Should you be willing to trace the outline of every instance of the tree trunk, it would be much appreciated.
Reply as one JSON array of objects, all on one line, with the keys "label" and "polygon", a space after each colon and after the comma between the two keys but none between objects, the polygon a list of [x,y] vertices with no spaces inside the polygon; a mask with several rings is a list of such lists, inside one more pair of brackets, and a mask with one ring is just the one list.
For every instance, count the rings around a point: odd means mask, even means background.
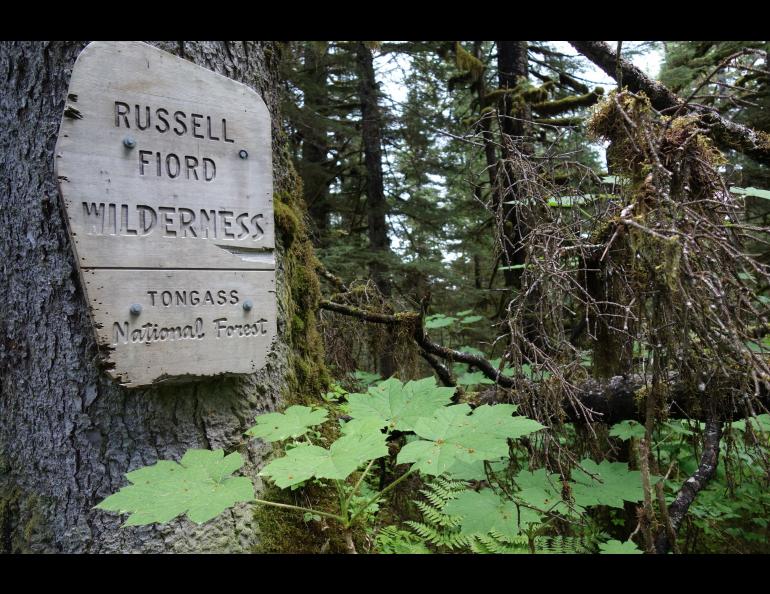
[{"label": "tree trunk", "polygon": [[[123,474],[161,459],[179,459],[188,448],[239,449],[247,460],[245,472],[253,477],[267,449],[253,440],[242,445],[242,435],[257,413],[271,409],[286,392],[288,377],[294,386],[308,378],[293,373],[299,356],[317,366],[319,357],[308,348],[298,354],[289,314],[308,308],[311,298],[288,289],[295,264],[280,232],[277,250],[278,342],[266,368],[255,375],[130,390],[120,387],[97,367],[97,348],[56,188],[53,154],[73,63],[86,42],[3,42],[0,46],[0,74],[6,82],[0,92],[0,112],[3,200],[0,210],[0,233],[2,338],[0,342],[0,552],[101,552],[250,551],[258,542],[252,507],[243,505],[200,527],[182,518],[160,526],[120,528],[121,518],[92,508],[127,483]],[[273,117],[273,140],[277,230],[287,218],[278,202],[289,171],[278,121],[277,44],[256,42],[160,42],[156,46],[255,88],[263,97]],[[294,243],[302,230],[292,228]]]},{"label": "tree trunk", "polygon": [[326,125],[322,118],[328,115],[328,66],[326,53],[315,45],[316,42],[306,42],[304,49],[304,66],[307,73],[307,83],[303,89],[305,106],[318,117],[308,116],[309,124],[301,129],[303,139],[301,160],[298,165],[303,182],[304,197],[315,228],[316,246],[325,247],[328,242],[328,231],[331,208],[329,201],[329,190],[333,177],[329,171],[331,164],[327,155],[329,148]]},{"label": "tree trunk", "polygon": [[[514,89],[519,83],[528,81],[528,47],[526,41],[497,41],[498,84],[500,89]],[[510,95],[504,95],[500,103],[501,130],[521,154],[530,154],[525,139],[527,132],[525,121],[531,120],[531,107],[525,100],[521,108],[516,108]],[[507,205],[504,210],[505,222],[505,232],[504,245],[506,266],[520,266],[524,264],[526,255],[521,247],[521,242],[526,233],[523,222],[519,220],[516,205]],[[507,172],[506,179],[513,182],[517,177],[510,165],[510,159],[515,158],[513,147],[509,147],[505,139],[501,140],[503,163]],[[512,269],[508,268],[504,272],[507,287],[519,287],[521,282],[522,269]],[[505,188],[498,194],[507,201],[520,197],[509,195],[516,192]]]},{"label": "tree trunk", "polygon": [[[364,42],[357,42],[356,49],[362,117],[362,137],[366,170],[366,186],[369,246],[372,253],[369,267],[370,275],[384,297],[391,297],[392,287],[388,275],[387,256],[390,251],[390,243],[387,232],[387,204],[384,191],[382,164],[382,120],[377,102],[377,86],[373,64],[372,52]],[[380,374],[384,377],[389,377],[396,371],[392,348],[385,347],[379,358]]]}]

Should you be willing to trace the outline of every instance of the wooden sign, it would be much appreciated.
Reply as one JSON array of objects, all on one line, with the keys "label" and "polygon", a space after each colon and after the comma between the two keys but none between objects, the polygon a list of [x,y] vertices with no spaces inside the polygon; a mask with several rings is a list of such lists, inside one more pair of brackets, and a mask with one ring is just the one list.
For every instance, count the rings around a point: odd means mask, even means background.
[{"label": "wooden sign", "polygon": [[89,304],[98,342],[111,376],[130,388],[167,380],[229,373],[250,373],[262,368],[276,334],[276,314],[271,132],[270,116],[259,94],[246,86],[141,42],[93,42],[84,49],[74,66],[56,150],[57,178],[67,213],[70,236]]}]

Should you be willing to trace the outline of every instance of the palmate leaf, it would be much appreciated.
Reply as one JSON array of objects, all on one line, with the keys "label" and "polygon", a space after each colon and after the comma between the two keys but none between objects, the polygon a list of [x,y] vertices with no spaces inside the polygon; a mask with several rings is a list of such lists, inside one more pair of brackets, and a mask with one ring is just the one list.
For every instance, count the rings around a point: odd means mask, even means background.
[{"label": "palmate leaf", "polygon": [[480,491],[465,491],[461,493],[454,499],[448,502],[444,508],[444,513],[461,517],[460,533],[464,535],[485,535],[494,530],[505,538],[515,538],[520,532],[519,525],[538,520],[536,515],[529,514],[527,509],[507,500],[503,499],[491,489],[484,489]]},{"label": "palmate leaf", "polygon": [[442,314],[436,314],[425,318],[425,328],[430,329],[436,329],[450,326],[454,324],[457,320],[457,318],[449,316],[445,316]]},{"label": "palmate leaf", "polygon": [[[579,463],[591,475],[596,476],[599,480],[593,478],[580,469],[575,469],[572,473],[572,479],[575,483],[570,485],[576,504],[585,507],[604,505],[623,509],[623,501],[636,502],[643,500],[643,489],[640,471],[629,471],[627,463],[603,461],[599,464],[590,459],[584,459]],[[651,476],[652,484],[656,483],[661,477]]]},{"label": "palmate leaf", "polygon": [[353,374],[354,379],[365,386],[369,386],[376,383],[381,381],[382,377],[378,374],[365,371],[361,370],[356,370]]},{"label": "palmate leaf", "polygon": [[[473,462],[467,462],[457,459],[446,472],[445,475],[454,480],[472,481],[470,480],[479,481],[487,479],[485,466],[483,460],[477,460]],[[493,473],[504,471],[508,464],[508,457],[498,461],[490,462],[491,469]]]},{"label": "palmate leaf", "polygon": [[576,512],[563,500],[562,493],[563,482],[558,474],[549,474],[544,468],[533,471],[524,470],[519,472],[514,481],[520,490],[515,494],[516,498],[531,508],[530,510],[534,517],[539,517],[543,513],[557,513],[567,516],[572,515]]},{"label": "palmate leaf", "polygon": [[364,463],[387,455],[386,435],[381,432],[378,425],[366,427],[359,426],[357,430],[349,432],[334,442],[328,450],[319,446],[303,443],[289,450],[285,456],[272,461],[260,471],[260,476],[270,477],[278,487],[283,488],[298,484],[311,478],[322,478],[343,480]]},{"label": "palmate leaf", "polygon": [[622,542],[617,540],[611,540],[600,544],[599,543],[600,554],[643,554],[643,550],[642,552],[633,541]]},{"label": "palmate leaf", "polygon": [[415,423],[414,432],[423,439],[406,444],[399,453],[397,460],[398,464],[413,462],[415,469],[425,474],[436,476],[448,471],[458,460],[469,463],[480,460],[498,460],[508,455],[507,438],[514,439],[534,432],[545,427],[535,421],[522,417],[511,417],[517,408],[511,404],[484,405],[477,408],[471,416],[468,404],[461,404],[443,408],[436,411],[433,417],[420,419]]},{"label": "palmate leaf", "polygon": [[[770,432],[770,414],[765,413],[757,416],[749,418],[749,422],[752,426],[752,430],[757,431]],[[731,423],[732,428],[742,431],[746,431],[746,420],[741,420]]]},{"label": "palmate leaf", "polygon": [[609,432],[609,436],[617,437],[624,441],[634,438],[638,439],[644,437],[645,433],[645,427],[639,423],[633,420],[624,420],[612,426]]},{"label": "palmate leaf", "polygon": [[284,413],[268,413],[257,417],[255,426],[246,431],[248,435],[272,442],[286,439],[290,437],[298,437],[306,433],[310,427],[323,423],[327,417],[327,411],[323,409],[314,409],[304,406],[295,405],[286,409]]},{"label": "palmate leaf", "polygon": [[[501,372],[500,372],[502,376],[511,377],[515,376],[515,372],[514,368],[508,366],[503,368]],[[489,359],[490,365],[496,370],[500,370],[502,358]]]},{"label": "palmate leaf", "polygon": [[461,386],[494,384],[495,382],[485,376],[483,372],[479,371],[474,372],[465,372],[457,378],[457,383]]},{"label": "palmate leaf", "polygon": [[516,439],[546,428],[536,421],[522,416],[512,417],[518,407],[513,404],[505,404],[489,405],[485,404],[476,408],[473,413],[472,418],[476,424],[479,433],[483,433],[486,438],[491,436],[501,439]]},{"label": "palmate leaf", "polygon": [[420,380],[410,381],[403,385],[397,378],[391,378],[368,390],[367,394],[348,394],[348,412],[353,419],[375,418],[382,421],[381,426],[388,426],[389,430],[413,431],[415,422],[419,419],[432,416],[439,409],[449,404],[456,388],[437,386],[434,376]]},{"label": "palmate leaf", "polygon": [[484,317],[479,315],[473,315],[464,318],[460,320],[461,325],[462,324],[469,324],[474,323],[480,321],[484,319]]},{"label": "palmate leaf", "polygon": [[239,453],[235,452],[225,456],[223,450],[188,450],[179,463],[166,460],[159,461],[155,464],[127,473],[126,477],[131,484],[98,504],[96,508],[104,510],[131,514],[123,526],[134,526],[167,522],[184,513],[193,522],[201,524],[213,518],[236,503],[254,500],[253,484],[249,478],[229,476],[243,465],[243,459]]}]

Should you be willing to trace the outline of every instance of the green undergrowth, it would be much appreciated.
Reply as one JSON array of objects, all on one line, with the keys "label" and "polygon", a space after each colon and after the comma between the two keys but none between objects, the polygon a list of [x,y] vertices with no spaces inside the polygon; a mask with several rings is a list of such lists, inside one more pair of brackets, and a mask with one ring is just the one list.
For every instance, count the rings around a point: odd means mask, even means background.
[{"label": "green undergrowth", "polygon": [[[280,397],[285,407],[295,404],[319,404],[321,394],[327,390],[331,380],[324,361],[324,347],[316,322],[316,314],[321,296],[320,282],[316,273],[316,259],[306,221],[306,208],[302,195],[302,183],[287,152],[276,154],[275,170],[287,173],[275,182],[274,211],[276,230],[276,239],[282,247],[282,264],[283,278],[278,279],[279,300],[284,304],[285,325],[283,329],[283,338],[289,348],[285,378],[286,382]],[[306,522],[300,514],[279,509],[256,506],[254,516],[259,526],[260,542],[254,552],[317,552],[325,548],[334,553],[342,550],[341,534],[333,528],[320,531],[316,522]],[[296,504],[297,498],[307,499],[322,510],[325,506],[324,498],[329,498],[329,492],[309,485],[296,492],[290,492],[267,486],[262,496],[289,504]]]}]

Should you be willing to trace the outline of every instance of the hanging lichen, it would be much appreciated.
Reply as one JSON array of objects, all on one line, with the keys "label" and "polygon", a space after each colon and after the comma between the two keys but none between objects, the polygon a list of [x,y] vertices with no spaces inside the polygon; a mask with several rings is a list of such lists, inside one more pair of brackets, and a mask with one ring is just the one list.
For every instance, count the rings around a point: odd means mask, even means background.
[{"label": "hanging lichen", "polygon": [[455,63],[458,69],[464,72],[470,73],[471,77],[473,81],[478,80],[482,75],[485,69],[484,63],[465,50],[460,42],[455,42]]}]

